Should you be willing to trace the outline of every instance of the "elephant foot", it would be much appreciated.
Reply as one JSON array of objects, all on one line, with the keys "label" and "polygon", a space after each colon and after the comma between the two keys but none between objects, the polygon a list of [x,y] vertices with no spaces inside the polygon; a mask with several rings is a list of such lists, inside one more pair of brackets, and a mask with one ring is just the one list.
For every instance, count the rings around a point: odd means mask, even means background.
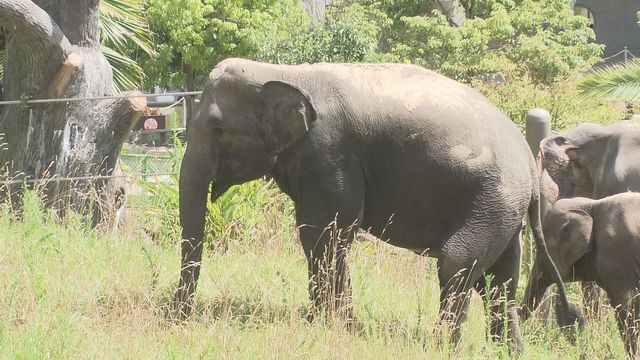
[{"label": "elephant foot", "polygon": [[170,304],[167,315],[168,318],[175,321],[184,321],[188,319],[193,312],[194,308],[193,293],[190,293],[184,289],[178,289],[173,299]]},{"label": "elephant foot", "polygon": [[310,324],[319,319],[325,323],[332,324],[345,327],[350,334],[355,335],[364,335],[366,331],[364,324],[353,315],[352,307],[348,306],[339,310],[332,310],[327,308],[319,309],[316,307],[312,307],[305,316],[305,320]]},{"label": "elephant foot", "polygon": [[352,318],[346,320],[346,326],[347,330],[351,335],[358,336],[362,336],[366,335],[366,328],[364,324],[356,318],[352,317]]},{"label": "elephant foot", "polygon": [[507,319],[503,318],[502,314],[496,313],[492,314],[493,318],[491,323],[490,336],[491,340],[499,344],[506,343],[507,346],[511,355],[514,356],[521,354],[524,349],[524,343],[520,331],[518,313],[516,307],[510,307],[507,311]]},{"label": "elephant foot", "polygon": [[569,307],[569,312],[565,314],[560,303],[559,300],[556,304],[556,310],[557,320],[558,324],[562,331],[572,344],[575,345],[576,341],[576,337],[577,333],[583,330],[585,325],[585,319],[577,308],[571,305]]}]

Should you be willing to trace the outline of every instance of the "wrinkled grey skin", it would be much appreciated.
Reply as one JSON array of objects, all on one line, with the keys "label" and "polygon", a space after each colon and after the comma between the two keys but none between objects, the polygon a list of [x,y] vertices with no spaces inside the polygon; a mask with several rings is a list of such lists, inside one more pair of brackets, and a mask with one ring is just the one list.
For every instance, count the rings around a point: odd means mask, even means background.
[{"label": "wrinkled grey skin", "polygon": [[[583,197],[598,199],[611,195],[628,191],[640,191],[640,129],[619,125],[602,126],[594,124],[581,124],[566,134],[553,136],[544,139],[541,143],[542,164],[544,168],[541,185],[543,195],[552,203],[559,199],[577,197]],[[583,283],[584,303],[593,315],[598,315],[599,303],[599,291],[592,283]]]},{"label": "wrinkled grey skin", "polygon": [[[188,131],[188,145],[182,164],[180,179],[180,215],[183,239],[181,280],[173,307],[186,314],[199,276],[207,192],[211,184],[213,202],[231,186],[264,176],[273,177],[278,185],[294,202],[300,239],[308,264],[310,296],[315,309],[334,309],[351,319],[350,286],[345,257],[356,229],[361,228],[393,245],[438,258],[441,293],[441,320],[453,326],[452,337],[458,339],[460,322],[464,319],[468,302],[470,290],[487,288],[508,289],[509,309],[509,334],[516,347],[522,346],[513,302],[518,281],[520,250],[518,237],[525,212],[530,213],[539,247],[546,254],[539,219],[539,194],[537,168],[525,141],[514,124],[479,93],[450,79],[416,66],[391,64],[365,65],[327,64],[289,66],[264,64],[240,59],[229,59],[217,65],[211,74]],[[493,307],[493,334],[502,335],[501,307]],[[564,296],[566,315],[576,317]],[[485,284],[483,273],[493,274],[492,284]],[[496,299],[505,294],[495,292],[486,296]],[[322,271],[324,264],[332,264],[332,271]],[[555,273],[549,257],[548,270]],[[558,274],[557,283],[564,289]]]},{"label": "wrinkled grey skin", "polygon": [[604,126],[592,124],[581,124],[567,134],[548,137],[541,142],[541,149],[544,169],[543,178],[543,191],[546,198],[552,203],[559,199],[582,196],[595,199],[599,199],[611,195],[628,191],[640,191],[640,133],[640,129],[619,125]]},{"label": "wrinkled grey skin", "polygon": [[[562,276],[564,281],[593,281],[606,291],[615,310],[619,328],[629,354],[634,356],[637,352],[638,332],[633,326],[634,321],[640,321],[640,299],[637,291],[640,284],[640,213],[640,193],[622,193],[598,200],[594,200],[580,197],[560,200],[548,211],[543,221],[543,228],[549,252]],[[552,281],[539,262],[535,262],[524,297],[525,307],[531,311],[535,309],[541,296]]]}]

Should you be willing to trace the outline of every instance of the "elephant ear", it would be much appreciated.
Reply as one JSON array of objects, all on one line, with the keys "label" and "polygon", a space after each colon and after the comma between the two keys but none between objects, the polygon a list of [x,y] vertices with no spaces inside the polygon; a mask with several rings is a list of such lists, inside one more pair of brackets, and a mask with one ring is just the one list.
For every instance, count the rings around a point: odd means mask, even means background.
[{"label": "elephant ear", "polygon": [[563,268],[560,270],[564,273],[570,270],[573,265],[581,258],[592,249],[593,243],[592,230],[593,232],[593,219],[587,212],[577,209],[571,209],[566,212],[567,220],[563,226],[559,246],[559,257],[558,266]]},{"label": "elephant ear", "polygon": [[262,86],[261,90],[261,94],[263,101],[264,109],[261,120],[266,142],[267,150],[272,154],[277,154],[303,138],[317,117],[313,102],[309,94],[305,91],[290,83],[279,81],[269,81]]}]

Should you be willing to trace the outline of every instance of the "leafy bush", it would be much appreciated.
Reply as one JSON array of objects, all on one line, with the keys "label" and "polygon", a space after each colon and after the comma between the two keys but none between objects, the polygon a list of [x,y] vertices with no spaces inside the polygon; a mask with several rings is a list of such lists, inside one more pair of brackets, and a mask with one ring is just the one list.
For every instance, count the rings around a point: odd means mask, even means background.
[{"label": "leafy bush", "polygon": [[[249,242],[259,229],[270,232],[269,227],[278,228],[273,230],[288,232],[293,228],[293,206],[287,197],[279,191],[272,180],[260,179],[240,185],[234,186],[227,191],[215,202],[208,202],[205,224],[205,243],[223,251],[227,248],[228,243],[234,241]],[[179,207],[179,175],[171,175],[167,181],[152,181],[145,179],[139,180],[139,185],[146,193],[144,197],[144,207],[148,209],[147,215],[156,220],[153,231],[158,232],[161,239],[180,240]],[[174,148],[169,148],[169,157],[172,163],[172,168],[179,172],[180,165],[184,152],[184,145],[179,139],[174,138]]]},{"label": "leafy bush", "polygon": [[564,77],[548,85],[534,83],[529,77],[523,77],[515,77],[503,83],[487,82],[479,80],[473,80],[473,86],[487,96],[490,100],[516,123],[523,125],[526,113],[533,108],[540,107],[549,111],[552,117],[552,128],[559,131],[576,125],[583,122],[599,123],[604,124],[619,121],[627,118],[628,114],[626,108],[610,102],[586,101],[577,95],[576,84],[579,78],[578,76]]}]

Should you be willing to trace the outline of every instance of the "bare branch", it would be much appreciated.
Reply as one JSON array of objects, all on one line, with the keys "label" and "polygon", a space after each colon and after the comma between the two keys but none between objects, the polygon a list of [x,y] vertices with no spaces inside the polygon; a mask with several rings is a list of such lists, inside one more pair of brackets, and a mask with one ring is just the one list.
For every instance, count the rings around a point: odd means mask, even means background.
[{"label": "bare branch", "polygon": [[61,66],[59,71],[49,85],[47,93],[50,98],[59,98],[66,90],[68,86],[71,79],[72,74],[82,65],[82,57],[75,53],[70,53],[64,62]]},{"label": "bare branch", "polygon": [[103,126],[95,138],[99,138],[104,136],[112,138],[114,143],[122,142],[132,127],[142,114],[147,105],[146,98],[142,97],[130,97],[133,95],[144,95],[138,91],[132,91],[121,94],[126,97],[110,100],[105,100],[98,103],[92,110],[91,118],[98,119],[109,119],[109,121],[105,121]]}]

